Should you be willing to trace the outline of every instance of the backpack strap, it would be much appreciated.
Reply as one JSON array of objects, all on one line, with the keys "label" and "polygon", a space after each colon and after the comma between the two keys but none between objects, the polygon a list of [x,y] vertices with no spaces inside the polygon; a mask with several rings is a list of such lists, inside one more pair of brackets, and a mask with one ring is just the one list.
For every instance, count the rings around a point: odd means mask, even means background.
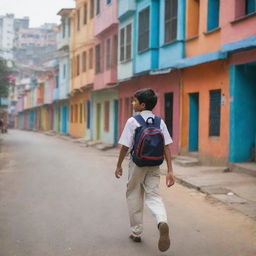
[{"label": "backpack strap", "polygon": [[154,121],[154,126],[158,128],[160,128],[161,120],[162,119],[158,116],[155,116]]},{"label": "backpack strap", "polygon": [[[147,126],[147,124],[148,126],[147,121],[145,121],[143,117],[139,114],[134,116],[133,116],[138,123],[142,126]],[[154,121],[152,125],[156,127],[156,128],[160,128],[161,118],[157,116],[155,116],[155,118],[150,117],[146,120],[150,119],[154,119],[152,120]]]},{"label": "backpack strap", "polygon": [[142,126],[146,126],[146,123],[143,117],[139,114],[134,116],[133,116],[138,123]]}]

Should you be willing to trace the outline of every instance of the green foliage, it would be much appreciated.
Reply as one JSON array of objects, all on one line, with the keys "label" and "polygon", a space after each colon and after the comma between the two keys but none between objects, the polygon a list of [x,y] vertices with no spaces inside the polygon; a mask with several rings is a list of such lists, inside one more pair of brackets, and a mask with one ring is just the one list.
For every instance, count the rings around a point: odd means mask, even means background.
[{"label": "green foliage", "polygon": [[0,98],[3,97],[7,97],[8,95],[8,88],[9,82],[8,77],[11,73],[11,70],[8,68],[4,59],[0,58]]}]

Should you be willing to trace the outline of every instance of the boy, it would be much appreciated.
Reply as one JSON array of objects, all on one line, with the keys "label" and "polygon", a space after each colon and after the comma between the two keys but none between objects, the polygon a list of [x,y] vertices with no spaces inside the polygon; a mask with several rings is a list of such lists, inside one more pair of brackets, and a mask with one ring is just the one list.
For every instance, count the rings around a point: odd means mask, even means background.
[{"label": "boy", "polygon": [[[155,217],[157,222],[160,235],[158,245],[159,251],[165,251],[170,247],[169,228],[167,222],[166,210],[159,193],[160,173],[159,166],[152,166],[138,167],[131,159],[129,164],[127,190],[126,195],[130,220],[131,230],[132,232],[130,238],[135,242],[141,242],[141,237],[143,229],[142,223],[143,217],[144,194],[145,196],[145,202]],[[135,131],[140,125],[133,116],[127,120],[127,121],[119,141],[122,146],[121,147],[115,173],[116,178],[120,178],[122,175],[122,163],[129,149],[133,147]],[[146,88],[148,89],[143,89],[136,92],[132,103],[135,112],[139,112],[145,121],[156,116],[152,112],[157,102],[157,97],[155,93],[152,89]],[[168,171],[166,177],[166,184],[168,188],[174,184],[174,179],[171,161],[171,154],[169,146],[172,142],[172,140],[167,129],[166,124],[161,119],[160,128],[164,138],[164,155],[167,162]]]}]

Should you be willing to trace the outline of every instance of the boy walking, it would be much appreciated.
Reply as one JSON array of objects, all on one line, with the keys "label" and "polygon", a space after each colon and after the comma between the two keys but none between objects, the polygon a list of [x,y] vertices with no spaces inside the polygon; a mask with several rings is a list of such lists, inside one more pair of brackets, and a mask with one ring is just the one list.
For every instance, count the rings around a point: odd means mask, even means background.
[{"label": "boy walking", "polygon": [[167,217],[165,207],[159,194],[160,172],[159,167],[163,160],[163,154],[167,162],[168,171],[166,177],[166,184],[168,188],[174,184],[174,180],[171,159],[170,145],[172,141],[164,121],[157,117],[152,112],[157,102],[157,97],[155,93],[152,89],[147,88],[137,91],[134,96],[133,107],[135,112],[140,112],[140,115],[135,116],[128,119],[119,141],[121,147],[115,173],[116,178],[120,178],[123,172],[122,163],[129,149],[131,153],[132,158],[129,163],[127,190],[126,195],[130,219],[131,233],[130,238],[135,242],[141,242],[141,238],[143,230],[143,213],[144,201],[153,214],[156,219],[160,235],[158,243],[158,247],[160,251],[165,251],[170,247],[169,228],[167,222]]}]

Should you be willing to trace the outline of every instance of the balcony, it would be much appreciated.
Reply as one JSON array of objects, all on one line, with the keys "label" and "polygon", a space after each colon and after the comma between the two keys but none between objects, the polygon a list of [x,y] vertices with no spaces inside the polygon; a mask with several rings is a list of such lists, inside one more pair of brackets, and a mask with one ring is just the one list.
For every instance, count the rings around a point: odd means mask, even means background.
[{"label": "balcony", "polygon": [[136,8],[136,1],[134,0],[128,0],[130,1],[124,0],[119,0],[118,11],[118,18],[121,19],[129,16],[135,12]]}]

